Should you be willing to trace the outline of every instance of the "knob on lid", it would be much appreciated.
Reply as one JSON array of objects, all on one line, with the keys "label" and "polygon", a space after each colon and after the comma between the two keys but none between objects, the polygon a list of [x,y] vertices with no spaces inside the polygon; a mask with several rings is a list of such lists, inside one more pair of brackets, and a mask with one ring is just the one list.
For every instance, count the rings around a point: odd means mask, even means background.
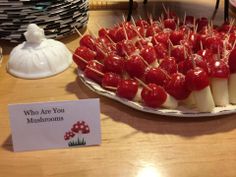
[{"label": "knob on lid", "polygon": [[11,51],[10,56],[7,67],[9,73],[18,77],[29,79],[35,79],[47,77],[57,74],[63,71],[69,67],[72,62],[72,57],[70,52],[64,44],[56,40],[52,39],[46,39],[44,34],[44,30],[39,27],[35,24],[31,24],[27,26],[27,30],[24,34],[26,39],[26,41],[22,43],[17,46]]}]

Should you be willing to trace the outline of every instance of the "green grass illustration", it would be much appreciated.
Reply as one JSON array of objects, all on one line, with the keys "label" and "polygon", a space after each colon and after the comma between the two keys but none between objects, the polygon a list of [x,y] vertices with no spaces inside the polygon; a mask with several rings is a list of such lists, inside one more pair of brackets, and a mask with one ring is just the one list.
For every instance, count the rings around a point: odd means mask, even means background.
[{"label": "green grass illustration", "polygon": [[84,137],[81,141],[79,138],[76,140],[75,140],[68,142],[68,145],[69,147],[76,146],[86,145],[86,140],[85,142]]}]

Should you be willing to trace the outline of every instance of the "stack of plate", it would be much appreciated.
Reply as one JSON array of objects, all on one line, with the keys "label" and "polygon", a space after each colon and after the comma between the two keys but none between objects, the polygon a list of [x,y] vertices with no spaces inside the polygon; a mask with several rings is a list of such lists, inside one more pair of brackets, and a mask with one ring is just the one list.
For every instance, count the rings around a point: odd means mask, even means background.
[{"label": "stack of plate", "polygon": [[68,34],[72,31],[75,25],[78,28],[84,27],[87,23],[88,19],[88,1],[86,0],[30,0],[0,0],[0,39],[8,40],[12,42],[19,42],[24,40],[23,34],[26,30],[27,26],[31,23],[35,23],[39,26],[44,29],[47,38],[60,38]]}]

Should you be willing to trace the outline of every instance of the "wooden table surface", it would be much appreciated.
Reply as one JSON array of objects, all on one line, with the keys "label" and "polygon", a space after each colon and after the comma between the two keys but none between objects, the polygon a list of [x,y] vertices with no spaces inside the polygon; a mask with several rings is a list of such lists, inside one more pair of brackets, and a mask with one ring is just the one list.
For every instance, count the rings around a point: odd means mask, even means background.
[{"label": "wooden table surface", "polygon": [[[182,177],[197,177],[201,176],[214,177],[236,177],[236,114],[210,118],[175,118],[148,114],[137,111],[127,107],[115,101],[102,97],[91,91],[85,86],[81,82],[76,73],[76,67],[74,64],[61,74],[48,78],[36,80],[26,80],[14,77],[7,73],[5,69],[10,50],[16,45],[0,41],[0,45],[4,48],[4,60],[0,68],[0,177],[37,177],[41,176],[46,177],[50,176],[63,177],[93,177],[97,176],[128,177],[171,177],[175,176]],[[91,98],[100,98],[101,108],[102,145],[80,148],[47,150],[28,152],[14,153],[12,149],[11,133],[9,122],[8,104],[15,103],[25,103],[45,101],[73,100]],[[214,9],[213,7],[214,1],[206,3],[200,0],[194,4],[189,1],[185,3],[181,2],[167,4],[172,8],[178,9],[182,16],[185,9],[187,13],[199,16],[203,15],[210,17]],[[103,26],[110,26],[121,20],[121,11],[91,11],[88,28],[95,33],[97,29],[95,22]],[[61,40],[70,48],[75,49],[78,45],[79,37],[75,34]],[[216,22],[222,20],[223,15],[221,10],[216,17]],[[153,7],[150,2],[147,9]],[[144,9],[138,12],[143,13]],[[137,17],[137,12],[133,15]],[[142,5],[138,8],[143,8]],[[158,10],[153,13],[158,13]],[[158,6],[159,10],[162,8]]]}]

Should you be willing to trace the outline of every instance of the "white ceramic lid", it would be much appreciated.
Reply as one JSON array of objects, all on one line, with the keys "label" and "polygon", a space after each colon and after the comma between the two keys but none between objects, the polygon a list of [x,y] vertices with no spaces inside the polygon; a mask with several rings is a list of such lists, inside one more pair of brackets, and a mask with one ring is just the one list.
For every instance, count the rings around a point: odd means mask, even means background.
[{"label": "white ceramic lid", "polygon": [[34,24],[30,24],[27,29],[28,30],[24,33],[26,41],[22,43],[17,46],[11,51],[7,67],[8,72],[18,77],[22,78],[31,79],[35,79],[47,77],[57,74],[63,71],[69,67],[72,62],[72,56],[70,52],[63,43],[60,42],[53,39],[46,39],[44,34],[44,30],[40,28]]}]

